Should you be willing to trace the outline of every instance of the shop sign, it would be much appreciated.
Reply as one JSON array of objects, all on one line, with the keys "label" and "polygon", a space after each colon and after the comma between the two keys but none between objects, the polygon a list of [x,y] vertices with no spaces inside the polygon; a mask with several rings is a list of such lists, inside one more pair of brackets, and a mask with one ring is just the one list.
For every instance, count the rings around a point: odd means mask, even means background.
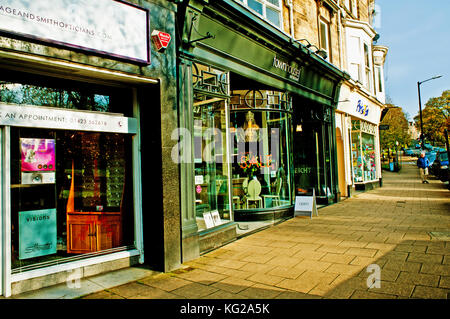
[{"label": "shop sign", "polygon": [[298,81],[300,77],[300,72],[301,70],[297,67],[289,64],[280,60],[275,56],[274,55],[273,62],[273,67],[277,68],[286,72],[289,74],[289,78],[294,80]]},{"label": "shop sign", "polygon": [[149,45],[149,10],[118,0],[54,0],[50,1],[42,0],[0,0],[0,30],[9,33],[19,36],[84,50],[92,51],[102,54],[149,64],[150,60]]},{"label": "shop sign", "polygon": [[379,124],[380,120],[381,110],[381,106],[375,103],[356,92],[346,94],[345,89],[343,94],[341,94],[340,99],[344,101],[338,104],[338,110],[346,113],[350,115],[364,120],[374,124]]},{"label": "shop sign", "polygon": [[368,122],[364,121],[361,120],[360,127],[361,132],[369,133],[370,134],[375,135],[376,133],[377,126]]},{"label": "shop sign", "polygon": [[295,201],[294,212],[295,216],[302,215],[306,214],[305,213],[309,214],[312,219],[313,212],[314,214],[315,212],[318,217],[317,205],[316,207],[316,200],[315,191],[313,188],[312,194],[309,196],[304,195],[298,196],[295,197]]},{"label": "shop sign", "polygon": [[29,106],[19,105],[21,106],[0,103],[0,125],[4,125],[28,127],[42,127],[54,129],[76,130],[87,131],[98,131],[118,133],[136,133],[137,129],[137,123],[136,119],[113,115],[99,113],[75,111],[56,108]]},{"label": "shop sign", "polygon": [[391,125],[379,125],[379,130],[389,130],[390,126]]},{"label": "shop sign", "polygon": [[361,100],[358,100],[356,108],[356,112],[359,113],[364,116],[368,116],[369,112],[369,106],[367,104],[363,104]]},{"label": "shop sign", "polygon": [[25,259],[52,254],[56,253],[57,239],[56,209],[44,209],[42,210],[25,211],[19,212],[19,259]]}]

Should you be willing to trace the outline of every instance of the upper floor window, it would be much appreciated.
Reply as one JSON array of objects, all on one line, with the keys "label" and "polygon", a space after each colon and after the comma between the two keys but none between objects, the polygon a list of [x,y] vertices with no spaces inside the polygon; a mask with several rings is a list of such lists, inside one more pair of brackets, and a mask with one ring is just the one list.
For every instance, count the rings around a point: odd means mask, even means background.
[{"label": "upper floor window", "polygon": [[382,71],[381,66],[375,66],[375,76],[377,92],[380,93],[384,92],[383,91],[383,77],[382,79],[383,74]]},{"label": "upper floor window", "polygon": [[364,84],[370,91],[371,89],[371,56],[369,46],[367,43],[364,43],[364,57],[365,75],[365,79]]},{"label": "upper floor window", "polygon": [[281,26],[281,0],[237,0],[250,9],[272,24],[280,28]]},{"label": "upper floor window", "polygon": [[346,9],[350,12],[356,17],[357,17],[357,0],[345,0],[344,3]]},{"label": "upper floor window", "polygon": [[320,48],[326,52],[327,56],[326,60],[330,60],[330,49],[329,30],[329,24],[325,21],[321,19],[322,20],[319,20],[320,43]]},{"label": "upper floor window", "polygon": [[372,52],[371,45],[366,42],[368,39],[364,36],[358,36],[358,34],[353,35],[349,35],[347,43],[348,70],[352,78],[357,81],[361,83],[365,88],[371,92],[373,91],[372,64]]}]

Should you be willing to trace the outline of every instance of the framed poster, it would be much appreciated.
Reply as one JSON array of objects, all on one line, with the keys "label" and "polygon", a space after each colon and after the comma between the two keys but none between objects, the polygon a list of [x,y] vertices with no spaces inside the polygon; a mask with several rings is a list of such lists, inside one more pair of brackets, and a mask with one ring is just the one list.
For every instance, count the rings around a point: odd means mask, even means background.
[{"label": "framed poster", "polygon": [[211,215],[213,220],[214,226],[217,226],[222,224],[221,221],[220,215],[218,211],[219,210],[215,210],[211,212]]},{"label": "framed poster", "polygon": [[25,211],[19,212],[19,259],[25,259],[52,254],[56,253],[57,241],[56,209],[44,209],[42,210]]},{"label": "framed poster", "polygon": [[24,138],[20,138],[21,166],[21,177],[22,175],[21,184],[41,184],[55,183],[55,139]]},{"label": "framed poster", "polygon": [[210,228],[215,226],[214,223],[211,213],[212,212],[205,212],[204,214],[203,212],[203,217],[205,222],[206,228]]}]

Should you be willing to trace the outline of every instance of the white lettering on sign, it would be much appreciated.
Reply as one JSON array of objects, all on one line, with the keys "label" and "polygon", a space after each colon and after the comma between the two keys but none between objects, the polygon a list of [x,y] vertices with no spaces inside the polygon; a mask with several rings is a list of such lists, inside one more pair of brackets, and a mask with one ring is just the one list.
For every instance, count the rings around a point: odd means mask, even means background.
[{"label": "white lettering on sign", "polygon": [[273,66],[276,68],[280,69],[290,74],[290,77],[295,80],[298,80],[300,76],[300,69],[285,62],[280,61],[275,55],[273,61]]},{"label": "white lettering on sign", "polygon": [[4,125],[28,127],[42,127],[56,129],[69,129],[85,131],[99,131],[119,133],[136,133],[137,126],[137,122],[135,118],[128,118],[122,116],[98,113],[91,113],[61,109],[55,108],[5,104],[0,103],[0,125]]},{"label": "white lettering on sign", "polygon": [[138,61],[145,63],[150,63],[148,41],[148,10],[121,1],[101,0],[54,0],[50,1],[42,0],[0,0],[0,30],[18,35],[69,46],[81,49],[94,50],[100,53]]}]

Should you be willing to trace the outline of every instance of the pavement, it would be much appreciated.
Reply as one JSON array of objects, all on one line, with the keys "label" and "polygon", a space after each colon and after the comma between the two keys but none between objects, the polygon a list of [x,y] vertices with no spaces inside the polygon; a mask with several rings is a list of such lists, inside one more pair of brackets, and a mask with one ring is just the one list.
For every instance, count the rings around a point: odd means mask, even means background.
[{"label": "pavement", "polygon": [[133,267],[82,281],[79,289],[73,288],[67,293],[67,285],[52,287],[11,297],[18,298],[142,299],[391,299],[426,298],[437,299],[449,299],[450,292],[450,192],[442,182],[431,177],[428,184],[421,184],[418,169],[411,162],[406,161],[399,173],[383,171],[383,186],[320,209],[317,216],[312,218],[299,216],[240,239],[191,261],[184,263],[182,268],[168,273],[159,273],[139,267]]}]

